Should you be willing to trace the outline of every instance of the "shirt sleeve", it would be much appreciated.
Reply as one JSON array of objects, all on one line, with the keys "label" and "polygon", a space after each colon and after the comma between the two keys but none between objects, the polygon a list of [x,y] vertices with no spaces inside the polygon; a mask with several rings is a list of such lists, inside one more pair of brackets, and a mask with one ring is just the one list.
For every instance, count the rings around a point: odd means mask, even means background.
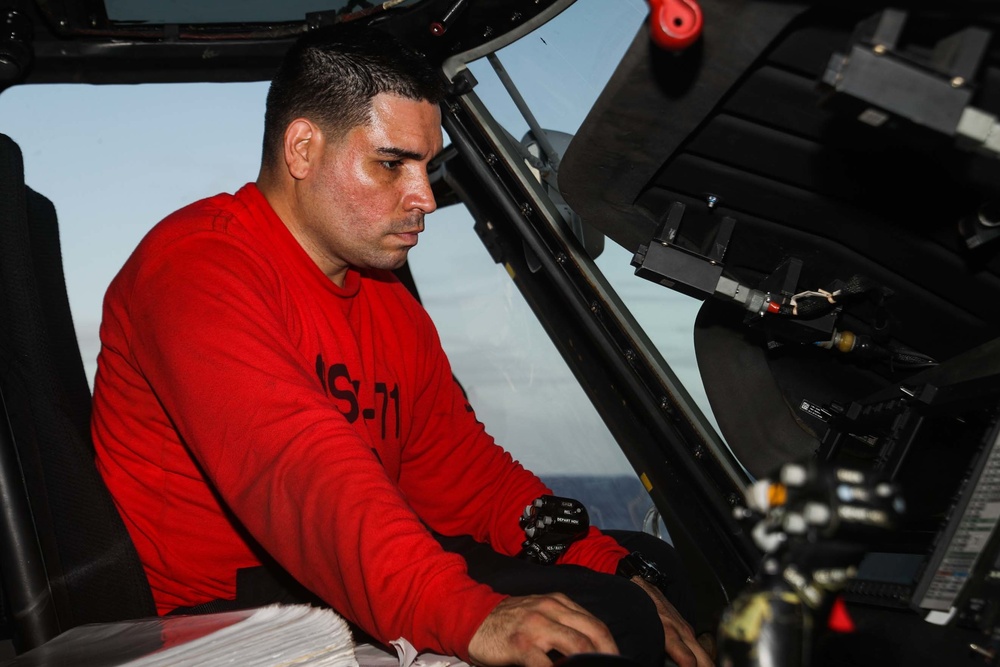
[{"label": "shirt sleeve", "polygon": [[[431,320],[421,308],[416,317],[422,332],[424,356],[421,376],[427,380],[419,399],[417,416],[418,437],[405,448],[400,486],[415,509],[433,529],[447,535],[467,534],[505,554],[514,555],[520,552],[525,535],[517,522],[526,506],[539,496],[552,493],[537,476],[527,470],[493,440],[479,421],[454,377]],[[594,527],[564,554],[558,562],[580,565],[602,572],[613,573],[619,560],[628,552]]]},{"label": "shirt sleeve", "polygon": [[466,658],[469,640],[484,618],[504,597],[468,578],[462,558],[443,552],[379,462],[368,444],[329,403],[314,373],[292,343],[285,321],[277,276],[267,261],[223,234],[199,231],[174,242],[169,251],[148,260],[137,275],[127,304],[132,328],[128,352],[149,383],[180,436],[227,507],[257,542],[297,579],[382,642],[405,636],[416,646]]},{"label": "shirt sleeve", "polygon": [[573,564],[585,566],[596,571],[611,574],[615,574],[619,561],[629,552],[611,537],[603,534],[595,527],[591,526],[587,535],[573,544],[562,554],[557,562],[561,564]]}]

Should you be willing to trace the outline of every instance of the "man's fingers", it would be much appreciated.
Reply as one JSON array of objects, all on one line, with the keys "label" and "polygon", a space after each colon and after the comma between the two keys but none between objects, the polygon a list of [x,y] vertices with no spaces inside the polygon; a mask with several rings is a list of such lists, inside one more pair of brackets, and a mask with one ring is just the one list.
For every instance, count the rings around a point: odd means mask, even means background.
[{"label": "man's fingers", "polygon": [[713,661],[713,665],[717,655],[717,648],[715,636],[709,632],[703,632],[695,638]]},{"label": "man's fingers", "polygon": [[554,664],[546,652],[536,648],[531,648],[523,653],[523,661],[524,667],[550,667]]},{"label": "man's fingers", "polygon": [[547,595],[547,597],[557,601],[562,605],[580,613],[586,614],[590,614],[585,608],[578,604],[562,592],[556,592]]},{"label": "man's fingers", "polygon": [[714,663],[704,648],[694,637],[688,638],[678,632],[665,628],[665,648],[669,657],[680,667],[711,667]]},{"label": "man's fingers", "polygon": [[499,604],[483,622],[469,643],[469,656],[475,664],[487,666],[520,664],[526,667],[549,667],[552,663],[546,654],[553,649],[564,655],[596,652],[617,653],[617,647],[608,629],[604,624],[564,596],[555,594],[550,595],[507,598]]},{"label": "man's fingers", "polygon": [[698,642],[692,627],[687,623],[674,606],[670,603],[659,589],[638,577],[633,577],[632,581],[641,587],[649,595],[657,609],[664,631],[665,649],[670,658],[681,667],[709,667],[713,666],[713,661],[702,645]]},{"label": "man's fingers", "polygon": [[[572,629],[588,639],[588,646],[575,650],[574,653],[591,652],[618,654],[618,648],[610,631],[605,624],[563,594],[559,593],[550,596],[559,607],[552,607],[553,620],[562,625]],[[571,654],[563,651],[559,651],[567,655]]]},{"label": "man's fingers", "polygon": [[536,645],[546,651],[553,649],[564,655],[572,655],[580,653],[617,653],[618,651],[610,632],[602,622],[578,606],[556,595],[549,596],[535,596],[527,599],[531,602],[522,607],[524,613],[522,631],[518,633],[518,638],[528,638]]}]

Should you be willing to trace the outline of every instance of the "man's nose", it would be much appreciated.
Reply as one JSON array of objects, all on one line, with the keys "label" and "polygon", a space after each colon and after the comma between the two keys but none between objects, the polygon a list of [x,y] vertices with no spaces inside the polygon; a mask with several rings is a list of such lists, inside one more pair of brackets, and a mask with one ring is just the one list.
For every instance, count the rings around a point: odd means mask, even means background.
[{"label": "man's nose", "polygon": [[435,199],[427,173],[423,173],[415,178],[408,189],[404,202],[405,211],[418,210],[426,214],[432,213],[437,207]]}]

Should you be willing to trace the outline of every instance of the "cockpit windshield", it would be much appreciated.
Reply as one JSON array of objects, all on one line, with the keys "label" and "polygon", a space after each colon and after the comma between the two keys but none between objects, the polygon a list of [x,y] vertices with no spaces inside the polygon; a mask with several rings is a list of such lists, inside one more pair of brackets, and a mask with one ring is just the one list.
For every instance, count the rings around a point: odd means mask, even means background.
[{"label": "cockpit windshield", "polygon": [[[98,349],[103,291],[145,232],[166,214],[198,198],[236,189],[257,176],[266,82],[214,84],[145,84],[137,86],[63,84],[13,87],[0,96],[0,124],[25,150],[26,182],[57,203],[70,301],[87,371],[92,383]],[[469,212],[461,205],[441,207],[431,218],[409,262],[421,299],[435,321],[456,373],[480,416],[497,440],[553,485],[584,484],[610,499],[625,493],[633,502],[590,500],[606,526],[639,527],[652,505],[612,436],[501,266],[495,265],[475,232]],[[500,76],[507,77],[537,122],[563,151],[649,13],[644,0],[614,3],[580,0],[542,27],[495,54],[470,63],[476,93],[502,131],[519,143],[533,132]],[[704,410],[710,415],[691,348],[691,327],[698,302],[634,278],[630,252],[608,240],[597,257],[596,264]],[[212,10],[233,21],[235,7],[187,3],[107,2],[109,19],[153,24],[186,20],[212,21]],[[319,8],[303,2],[282,4],[280,16],[261,3],[237,3],[247,19],[277,21]],[[617,479],[611,486],[593,480]]]}]

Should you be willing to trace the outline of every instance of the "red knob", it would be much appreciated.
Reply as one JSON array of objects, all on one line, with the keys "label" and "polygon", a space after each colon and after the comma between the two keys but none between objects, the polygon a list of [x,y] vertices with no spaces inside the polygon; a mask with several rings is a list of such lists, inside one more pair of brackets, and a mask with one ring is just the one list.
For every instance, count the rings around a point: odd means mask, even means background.
[{"label": "red knob", "polygon": [[702,10],[695,0],[650,0],[650,32],[652,40],[663,49],[674,51],[679,51],[687,48],[697,40],[701,32],[703,23]]}]

